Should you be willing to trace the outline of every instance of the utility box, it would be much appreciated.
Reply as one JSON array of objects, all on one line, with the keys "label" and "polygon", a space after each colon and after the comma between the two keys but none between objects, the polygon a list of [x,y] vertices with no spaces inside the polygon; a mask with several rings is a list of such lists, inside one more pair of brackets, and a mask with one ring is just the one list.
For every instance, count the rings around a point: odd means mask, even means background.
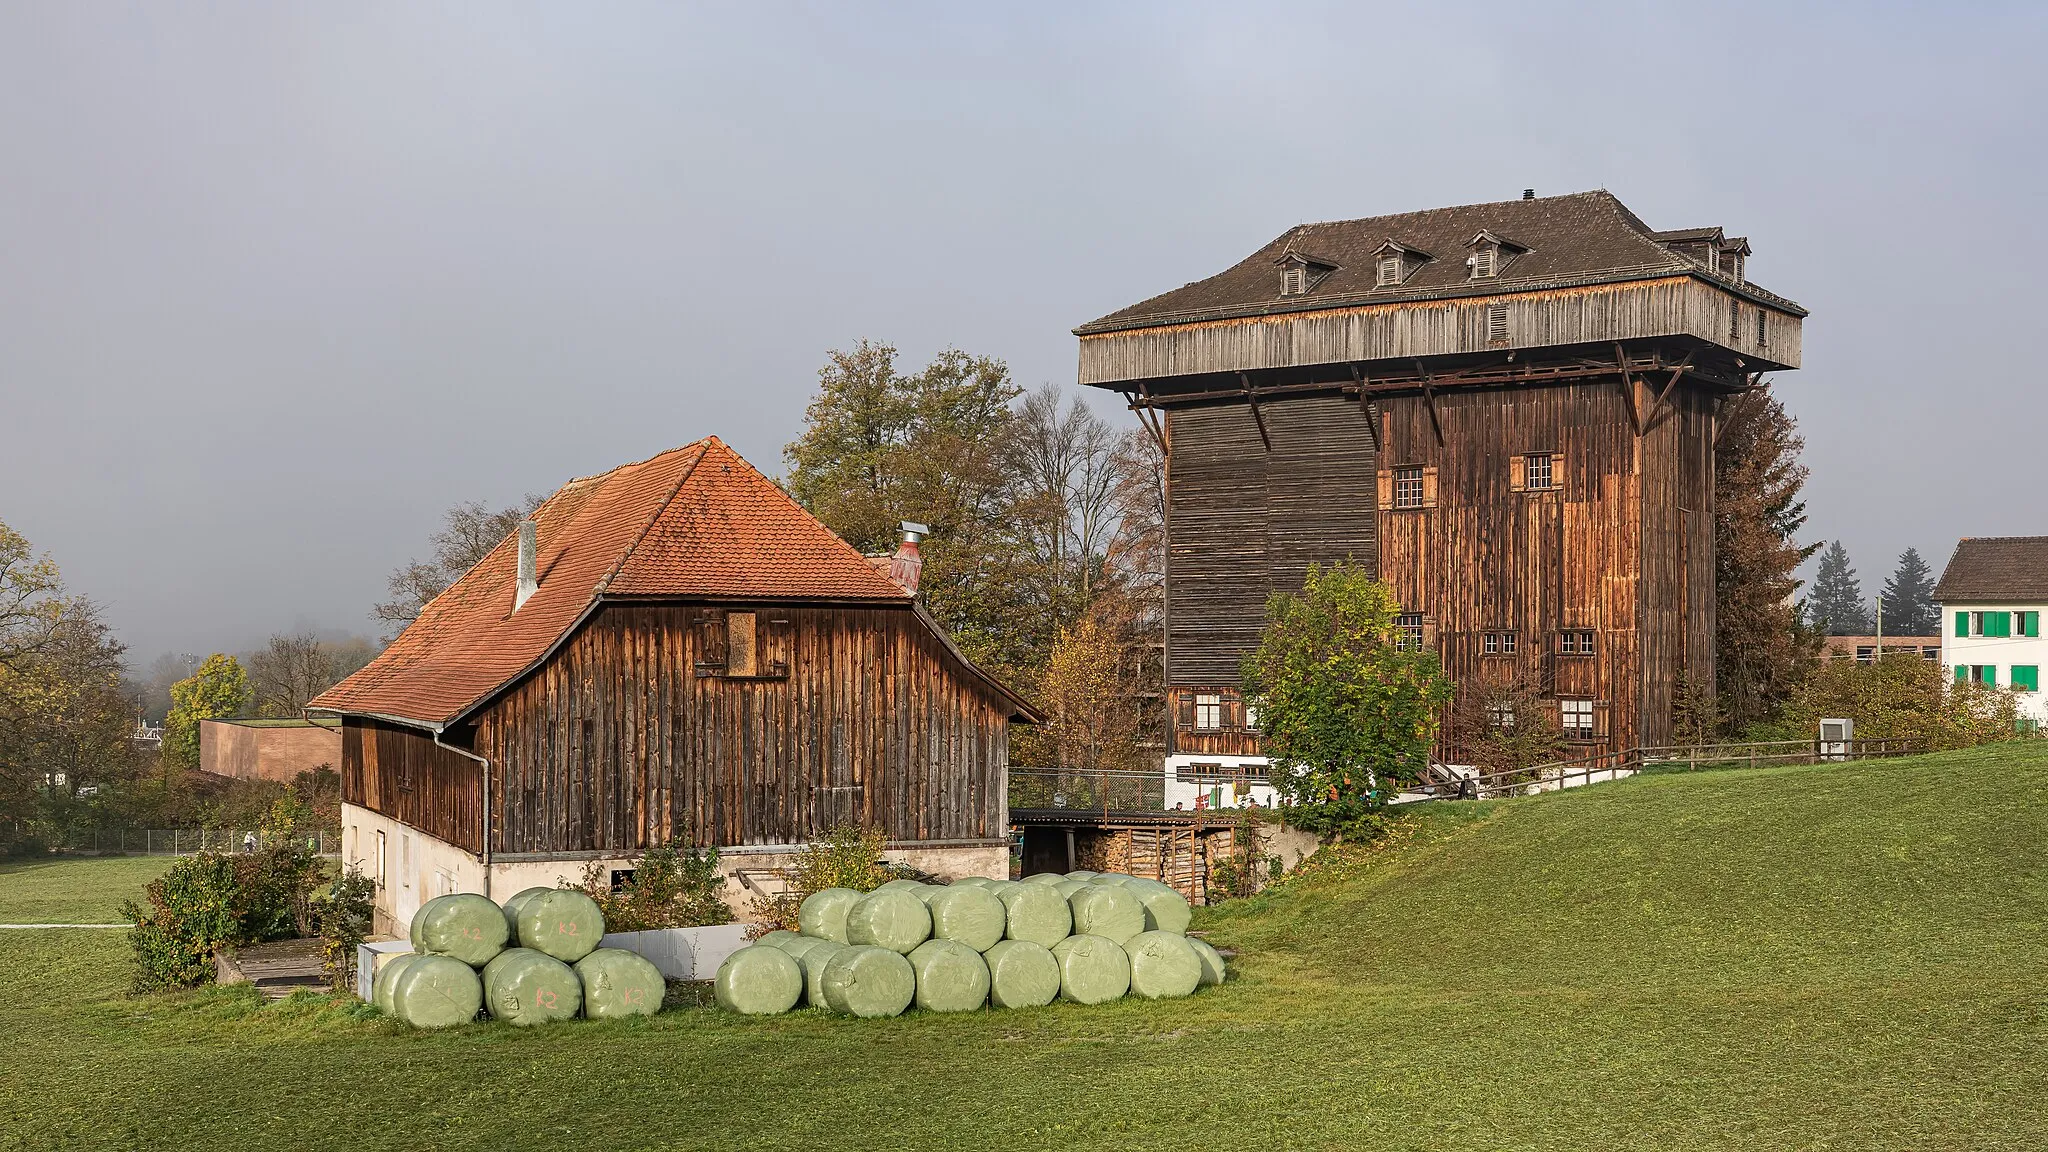
[{"label": "utility box", "polygon": [[1854,721],[1846,718],[1825,718],[1820,720],[1817,744],[1818,759],[1830,761],[1844,761],[1850,759],[1850,744],[1854,738]]}]

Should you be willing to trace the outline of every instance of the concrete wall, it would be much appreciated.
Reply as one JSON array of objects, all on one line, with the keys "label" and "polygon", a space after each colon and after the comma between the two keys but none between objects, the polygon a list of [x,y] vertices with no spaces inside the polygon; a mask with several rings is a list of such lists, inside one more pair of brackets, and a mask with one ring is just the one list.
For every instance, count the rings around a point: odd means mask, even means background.
[{"label": "concrete wall", "polygon": [[239,779],[263,779],[289,784],[299,773],[325,767],[338,771],[341,766],[341,735],[339,729],[311,724],[253,725],[221,720],[203,720],[200,726],[200,768],[208,773]]},{"label": "concrete wall", "polygon": [[[342,805],[342,860],[377,881],[375,932],[405,936],[413,914],[429,898],[455,892],[479,892],[500,903],[525,888],[576,884],[592,860],[603,870],[632,867],[631,858],[586,856],[543,859],[494,860],[487,874],[481,862],[466,851],[395,820],[355,805]],[[1010,860],[1007,843],[951,845],[906,845],[885,849],[884,858],[954,880],[971,874],[1007,880]],[[782,890],[769,873],[792,863],[801,845],[722,847],[719,860],[727,879],[722,895],[737,916],[757,896]]]}]

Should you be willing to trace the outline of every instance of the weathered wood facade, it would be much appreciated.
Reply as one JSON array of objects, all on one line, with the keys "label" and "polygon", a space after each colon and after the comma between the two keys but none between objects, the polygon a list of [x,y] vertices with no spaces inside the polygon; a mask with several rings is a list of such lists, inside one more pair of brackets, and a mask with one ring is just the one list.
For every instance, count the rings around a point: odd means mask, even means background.
[{"label": "weathered wood facade", "polygon": [[[1461,690],[1513,683],[1542,695],[1584,751],[1667,742],[1678,685],[1714,686],[1714,444],[1720,425],[1767,371],[1798,366],[1803,309],[1740,279],[1741,262],[1696,264],[1713,244],[1746,257],[1747,242],[1689,229],[1682,252],[1602,193],[1302,227],[1230,271],[1079,328],[1081,383],[1122,391],[1167,451],[1169,759],[1257,756],[1257,730],[1238,695],[1239,663],[1256,643],[1269,593],[1299,590],[1307,563],[1349,560],[1374,568],[1400,599],[1412,639],[1437,652]],[[1484,261],[1434,260],[1432,278],[1376,262],[1392,253],[1460,252],[1467,236]],[[1323,279],[1285,280],[1273,266],[1306,251]],[[1500,231],[1535,243],[1508,245],[1476,220]]]}]

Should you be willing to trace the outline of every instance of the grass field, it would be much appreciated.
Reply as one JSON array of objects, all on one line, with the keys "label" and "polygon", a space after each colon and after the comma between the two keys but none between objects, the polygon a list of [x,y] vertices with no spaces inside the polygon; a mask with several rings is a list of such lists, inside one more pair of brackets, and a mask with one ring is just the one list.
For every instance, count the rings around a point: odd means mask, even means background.
[{"label": "grass field", "polygon": [[[1272,894],[1202,914],[1197,926],[1243,951],[1233,982],[1189,1000],[856,1022],[808,1012],[762,1021],[691,1009],[632,1024],[578,1022],[525,1033],[495,1025],[416,1035],[361,1009],[313,999],[264,1008],[235,990],[128,999],[118,933],[10,932],[0,939],[1,1148],[701,1148],[2040,1149],[2048,1136],[2048,743],[1907,760],[1646,777],[1527,800],[1435,808],[1383,852],[1329,858]],[[41,918],[90,917],[143,877],[83,863],[29,872],[35,892],[16,895],[22,871],[0,872],[0,908],[32,903]],[[79,876],[75,908],[58,899],[65,868]]]}]

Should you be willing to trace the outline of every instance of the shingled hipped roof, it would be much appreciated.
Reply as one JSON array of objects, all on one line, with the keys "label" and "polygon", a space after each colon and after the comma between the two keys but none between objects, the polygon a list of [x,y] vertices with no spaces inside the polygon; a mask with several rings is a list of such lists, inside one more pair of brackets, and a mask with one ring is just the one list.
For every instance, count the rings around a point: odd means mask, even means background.
[{"label": "shingled hipped roof", "polygon": [[436,729],[454,723],[537,665],[605,600],[646,599],[872,603],[914,611],[969,673],[1027,717],[1036,714],[1010,691],[966,660],[910,595],[715,436],[598,475],[569,481],[536,511],[538,589],[515,611],[517,533],[509,536],[437,598],[373,662],[312,700],[308,709],[391,718]]},{"label": "shingled hipped roof", "polygon": [[[1594,192],[1451,207],[1345,221],[1301,225],[1291,229],[1228,270],[1107,315],[1073,330],[1085,335],[1181,323],[1386,302],[1437,299],[1687,275],[1701,276],[1728,290],[1802,317],[1807,312],[1794,302],[1706,268],[1675,250],[1656,233],[1609,192]],[[1497,277],[1473,281],[1465,264],[1469,244],[1482,232],[1491,232],[1525,249],[1504,262]],[[1397,285],[1378,285],[1376,252],[1389,241],[1434,255]],[[1305,294],[1282,296],[1273,264],[1295,252],[1334,270],[1319,278]],[[1718,229],[1691,229],[1678,232],[1718,233]]]},{"label": "shingled hipped roof", "polygon": [[1968,538],[1960,540],[1933,592],[1933,600],[1946,604],[1969,603],[2025,603],[2048,602],[2048,536]]}]

